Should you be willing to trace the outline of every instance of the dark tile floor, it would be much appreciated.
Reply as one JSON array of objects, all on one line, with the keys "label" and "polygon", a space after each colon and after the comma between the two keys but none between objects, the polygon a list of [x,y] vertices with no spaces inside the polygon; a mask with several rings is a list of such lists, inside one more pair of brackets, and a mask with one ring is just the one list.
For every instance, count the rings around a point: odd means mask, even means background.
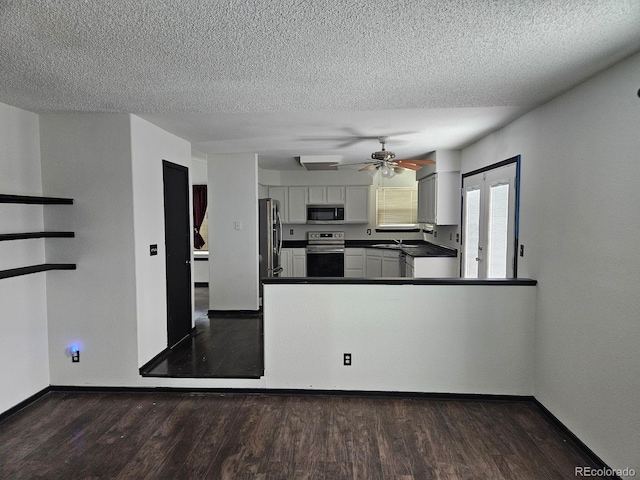
[{"label": "dark tile floor", "polygon": [[260,378],[264,373],[262,315],[229,315],[208,317],[208,287],[195,287],[195,300],[196,334],[180,343],[161,361],[143,374],[144,376],[165,377],[214,378]]}]

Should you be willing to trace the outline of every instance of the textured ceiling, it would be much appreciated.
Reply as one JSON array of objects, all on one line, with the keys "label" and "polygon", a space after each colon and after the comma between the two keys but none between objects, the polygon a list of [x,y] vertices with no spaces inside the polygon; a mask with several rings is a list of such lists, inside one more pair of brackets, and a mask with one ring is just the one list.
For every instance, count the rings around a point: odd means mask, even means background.
[{"label": "textured ceiling", "polygon": [[311,0],[199,0],[114,0],[103,2],[74,0],[10,1],[0,1],[0,101],[32,111],[98,111],[135,113],[193,142],[195,148],[205,152],[255,151],[263,155],[263,166],[284,166],[294,155],[340,153],[351,159],[378,148],[374,140],[347,143],[354,136],[390,135],[407,149],[401,156],[417,155],[437,148],[459,148],[640,49],[640,2],[636,0],[369,0],[363,1]]}]

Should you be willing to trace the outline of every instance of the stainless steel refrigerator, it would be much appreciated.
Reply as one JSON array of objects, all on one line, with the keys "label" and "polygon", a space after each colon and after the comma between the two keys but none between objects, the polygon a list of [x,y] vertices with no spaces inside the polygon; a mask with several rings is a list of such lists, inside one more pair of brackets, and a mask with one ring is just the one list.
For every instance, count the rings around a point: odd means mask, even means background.
[{"label": "stainless steel refrigerator", "polygon": [[[267,277],[277,277],[282,271],[281,263],[282,235],[282,225],[278,201],[270,198],[259,199],[259,269],[260,279]],[[260,280],[260,297],[262,297],[263,288]]]}]

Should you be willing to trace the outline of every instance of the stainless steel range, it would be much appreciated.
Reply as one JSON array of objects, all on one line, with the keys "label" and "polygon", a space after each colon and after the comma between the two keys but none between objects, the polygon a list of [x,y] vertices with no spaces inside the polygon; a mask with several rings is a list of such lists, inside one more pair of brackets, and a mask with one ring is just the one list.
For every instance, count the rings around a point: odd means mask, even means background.
[{"label": "stainless steel range", "polygon": [[344,277],[344,251],[345,237],[344,232],[308,232],[307,237],[308,240],[306,250],[307,277]]}]

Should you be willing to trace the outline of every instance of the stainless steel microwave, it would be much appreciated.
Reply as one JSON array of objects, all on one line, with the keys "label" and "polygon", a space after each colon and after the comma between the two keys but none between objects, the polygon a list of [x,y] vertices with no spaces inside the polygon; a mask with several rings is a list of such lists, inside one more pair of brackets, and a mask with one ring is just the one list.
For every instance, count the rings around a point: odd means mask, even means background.
[{"label": "stainless steel microwave", "polygon": [[339,224],[344,223],[344,205],[307,205],[307,224]]}]

